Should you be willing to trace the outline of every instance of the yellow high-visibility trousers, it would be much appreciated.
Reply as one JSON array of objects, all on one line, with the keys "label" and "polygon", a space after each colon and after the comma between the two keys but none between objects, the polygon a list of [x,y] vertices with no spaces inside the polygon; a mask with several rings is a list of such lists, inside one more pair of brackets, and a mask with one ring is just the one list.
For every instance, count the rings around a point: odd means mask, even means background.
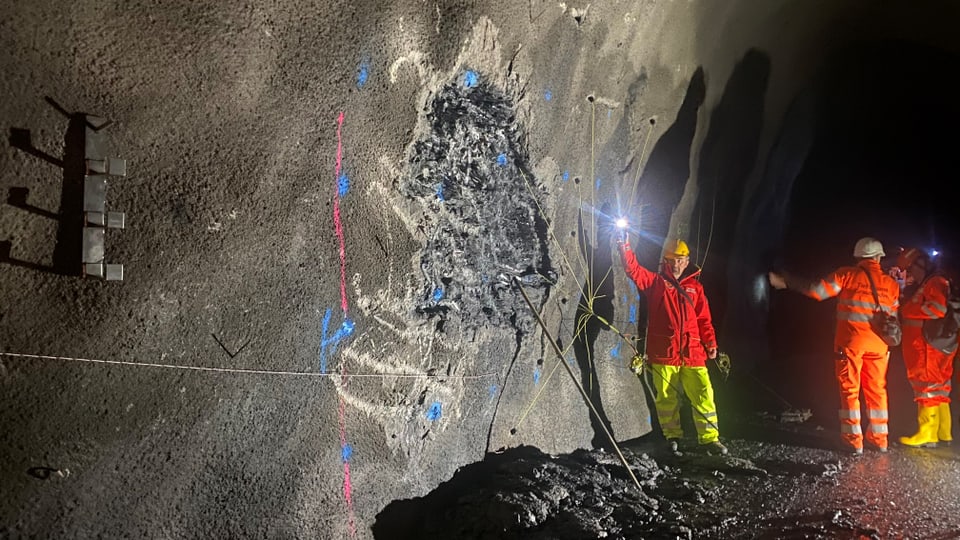
[{"label": "yellow high-visibility trousers", "polygon": [[705,444],[719,440],[718,420],[713,390],[707,367],[693,367],[650,364],[653,388],[656,392],[655,401],[657,416],[665,438],[682,438],[683,434],[681,423],[680,406],[680,391],[684,392],[690,400],[693,408],[693,417],[698,436],[698,444]]}]

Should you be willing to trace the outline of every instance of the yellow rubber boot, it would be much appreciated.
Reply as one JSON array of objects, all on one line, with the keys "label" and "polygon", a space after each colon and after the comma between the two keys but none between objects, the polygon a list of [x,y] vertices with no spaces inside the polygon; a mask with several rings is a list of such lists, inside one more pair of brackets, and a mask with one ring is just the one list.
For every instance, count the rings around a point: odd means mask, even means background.
[{"label": "yellow rubber boot", "polygon": [[938,423],[939,427],[937,432],[939,441],[944,442],[948,447],[952,440],[951,425],[952,417],[949,403],[940,403],[938,406]]},{"label": "yellow rubber boot", "polygon": [[907,446],[916,447],[936,447],[938,440],[939,419],[938,418],[938,407],[918,406],[918,432],[912,436],[908,437],[900,437],[900,443]]}]

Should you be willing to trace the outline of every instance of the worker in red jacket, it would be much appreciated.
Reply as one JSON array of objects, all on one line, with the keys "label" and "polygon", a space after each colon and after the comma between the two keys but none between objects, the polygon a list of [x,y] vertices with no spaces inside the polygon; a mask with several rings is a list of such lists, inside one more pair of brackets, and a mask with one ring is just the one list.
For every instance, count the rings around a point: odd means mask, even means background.
[{"label": "worker in red jacket", "polygon": [[944,276],[934,272],[933,263],[927,253],[917,248],[905,249],[897,258],[897,269],[906,272],[905,302],[901,307],[900,313],[903,329],[903,342],[902,351],[908,379],[911,384],[918,407],[918,430],[913,436],[899,438],[902,444],[914,447],[935,447],[939,441],[948,444],[952,441],[950,399],[953,362],[957,352],[957,343],[952,343],[952,350],[941,350],[931,345],[924,336],[923,329],[925,321],[941,319],[946,315],[947,303],[950,293],[950,283]]},{"label": "worker in red jacket", "polygon": [[[899,307],[899,284],[882,270],[879,261],[885,255],[881,242],[867,236],[856,243],[853,253],[857,265],[841,267],[816,282],[811,283],[783,273],[769,272],[770,285],[777,289],[788,288],[819,301],[834,297],[838,298],[836,310],[837,318],[834,346],[837,353],[835,371],[840,390],[840,406],[839,413],[841,436],[846,447],[856,455],[862,454],[864,437],[861,422],[860,391],[864,393],[869,423],[866,440],[882,452],[886,452],[888,447],[888,401],[886,387],[886,378],[889,362],[889,347],[873,329],[870,322],[876,311],[881,310],[895,316]],[[871,279],[879,298],[879,306],[875,299]]]},{"label": "worker in red jacket", "polygon": [[639,264],[626,236],[621,236],[618,241],[625,270],[628,276],[647,297],[648,313],[646,351],[656,395],[654,399],[659,423],[671,451],[676,452],[682,436],[680,392],[684,392],[690,400],[694,411],[693,415],[699,443],[709,454],[725,455],[729,451],[719,440],[718,421],[713,389],[706,364],[707,358],[714,359],[718,356],[717,340],[707,299],[699,279],[700,269],[696,267],[688,272],[690,250],[683,240],[673,240],[666,243],[659,273],[652,272]]}]

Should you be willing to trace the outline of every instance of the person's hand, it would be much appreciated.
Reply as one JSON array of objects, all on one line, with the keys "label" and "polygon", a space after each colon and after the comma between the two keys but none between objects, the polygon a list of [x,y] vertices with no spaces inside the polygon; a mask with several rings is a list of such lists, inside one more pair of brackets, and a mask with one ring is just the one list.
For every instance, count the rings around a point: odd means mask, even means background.
[{"label": "person's hand", "polygon": [[616,241],[617,245],[620,249],[625,250],[630,248],[629,240],[626,232],[621,232],[616,235]]},{"label": "person's hand", "polygon": [[770,285],[776,289],[781,290],[787,288],[787,284],[785,279],[783,275],[775,272],[769,272],[768,277]]},{"label": "person's hand", "polygon": [[718,354],[718,349],[715,345],[706,349],[707,355],[709,359],[716,359]]}]

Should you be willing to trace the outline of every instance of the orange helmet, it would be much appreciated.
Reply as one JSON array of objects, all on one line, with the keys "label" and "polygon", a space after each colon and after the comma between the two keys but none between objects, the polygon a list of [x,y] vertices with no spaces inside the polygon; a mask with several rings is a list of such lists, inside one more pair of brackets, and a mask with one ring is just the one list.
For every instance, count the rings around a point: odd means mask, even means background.
[{"label": "orange helmet", "polygon": [[909,268],[919,260],[926,262],[928,258],[927,254],[923,250],[913,247],[904,249],[897,257],[897,266],[903,269]]}]

